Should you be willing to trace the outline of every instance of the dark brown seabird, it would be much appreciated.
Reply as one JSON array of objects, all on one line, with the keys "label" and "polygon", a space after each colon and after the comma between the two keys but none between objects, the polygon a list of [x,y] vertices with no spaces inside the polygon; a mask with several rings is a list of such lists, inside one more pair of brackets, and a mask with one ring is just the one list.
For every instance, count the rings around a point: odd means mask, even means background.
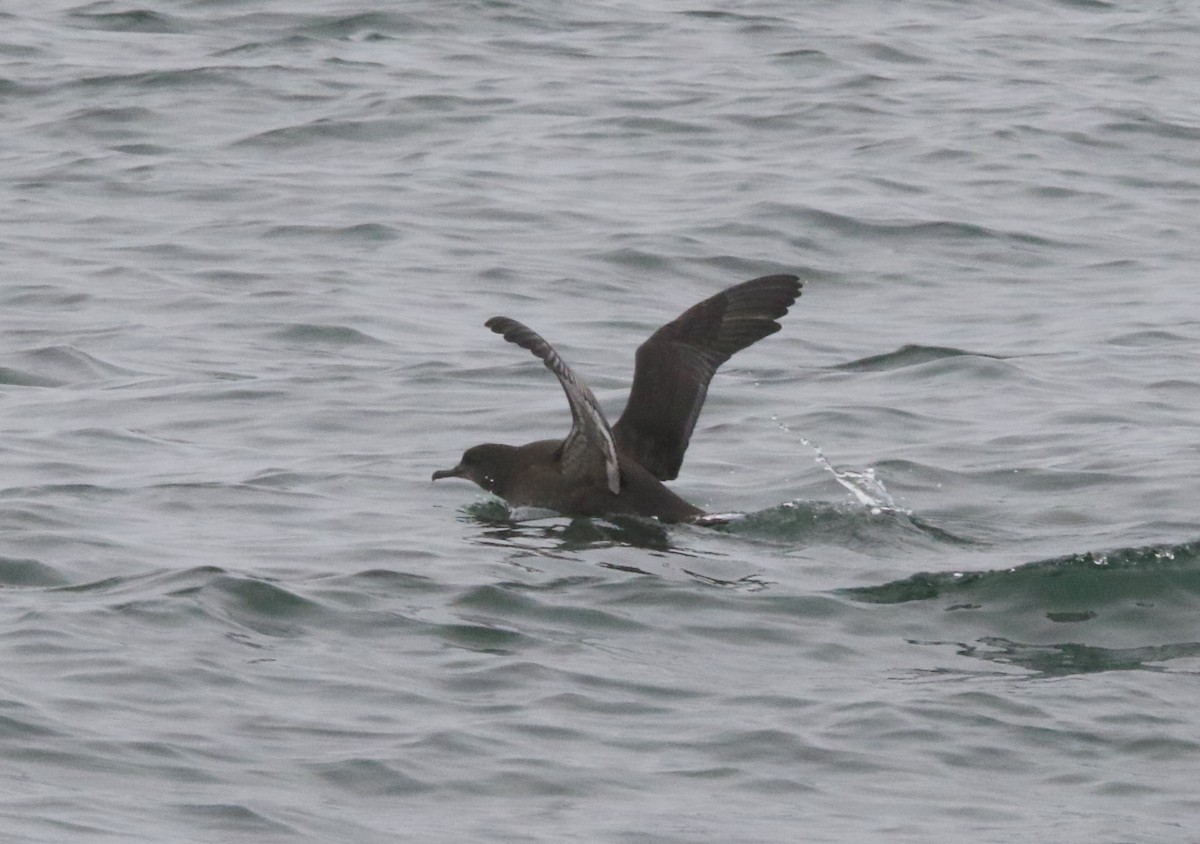
[{"label": "dark brown seabird", "polygon": [[793,275],[770,275],[738,284],[697,304],[658,330],[637,349],[634,377],[626,407],[616,424],[610,427],[594,395],[544,339],[524,325],[506,317],[492,317],[484,325],[534,354],[560,380],[574,420],[570,431],[564,440],[542,440],[519,446],[485,443],[468,449],[456,467],[434,472],[432,478],[464,477],[515,506],[547,508],[569,516],[632,514],[672,522],[692,521],[706,514],[668,489],[662,482],[676,478],[713,374],[730,356],[780,329],[778,321],[800,294],[802,283]]}]

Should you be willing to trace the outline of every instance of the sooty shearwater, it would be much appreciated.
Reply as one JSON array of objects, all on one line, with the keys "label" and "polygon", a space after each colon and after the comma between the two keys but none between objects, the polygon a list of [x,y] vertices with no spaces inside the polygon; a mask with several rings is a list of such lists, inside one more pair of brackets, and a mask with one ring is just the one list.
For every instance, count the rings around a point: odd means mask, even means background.
[{"label": "sooty shearwater", "polygon": [[507,317],[492,317],[485,326],[536,355],[560,381],[574,419],[566,439],[537,441],[521,446],[488,443],[469,448],[455,468],[433,472],[432,480],[451,477],[468,479],[514,506],[545,508],[570,516],[633,514],[672,523],[695,520],[706,513],[681,498],[662,483],[676,478],[713,374],[730,356],[780,329],[778,321],[800,295],[802,284],[794,275],[770,275],[738,284],[701,302],[659,329],[637,349],[634,377],[626,407],[617,422],[610,427],[593,393],[543,338],[524,325]]}]

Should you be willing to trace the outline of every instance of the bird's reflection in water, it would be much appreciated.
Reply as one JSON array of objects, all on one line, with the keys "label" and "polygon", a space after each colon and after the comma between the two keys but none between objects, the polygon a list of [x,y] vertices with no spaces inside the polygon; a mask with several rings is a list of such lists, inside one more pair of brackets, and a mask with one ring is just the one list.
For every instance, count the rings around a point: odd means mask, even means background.
[{"label": "bird's reflection in water", "polygon": [[493,543],[498,542],[517,545],[535,543],[543,550],[551,549],[564,553],[619,546],[625,546],[665,553],[687,553],[673,543],[667,526],[652,520],[635,517],[616,516],[605,519],[556,517],[548,520],[524,521],[479,519],[486,526],[483,536]]},{"label": "bird's reflection in water", "polygon": [[[677,580],[679,575],[704,585],[725,588],[761,590],[770,584],[757,573],[721,576],[719,564],[707,572],[699,571],[704,561],[725,556],[709,548],[702,551],[687,547],[683,543],[697,535],[694,528],[664,524],[654,519],[620,515],[603,518],[568,518],[548,511],[525,508],[510,509],[501,501],[493,499],[479,502],[467,508],[467,517],[482,528],[474,540],[476,544],[503,548],[510,552],[505,561],[535,574],[548,568],[537,560],[559,560],[565,563],[582,563],[611,571]],[[707,528],[737,521],[743,515],[730,513],[713,517]],[[672,564],[669,560],[683,558],[694,561],[683,565]],[[597,559],[593,552],[610,551],[606,559]]]}]

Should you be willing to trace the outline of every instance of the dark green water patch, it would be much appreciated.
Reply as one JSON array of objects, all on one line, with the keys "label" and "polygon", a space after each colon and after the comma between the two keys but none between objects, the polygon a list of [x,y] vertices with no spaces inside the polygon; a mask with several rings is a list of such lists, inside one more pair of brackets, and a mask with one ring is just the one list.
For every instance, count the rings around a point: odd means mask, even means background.
[{"label": "dark green water patch", "polygon": [[227,575],[214,577],[202,592],[216,598],[224,616],[263,635],[289,637],[299,635],[316,617],[325,615],[325,609],[319,604],[275,584],[263,580]]},{"label": "dark green water patch", "polygon": [[275,330],[275,336],[282,341],[307,345],[312,344],[339,347],[343,346],[376,344],[380,341],[356,329],[347,326],[301,323],[294,323]]},{"label": "dark green water patch", "polygon": [[380,797],[394,797],[422,793],[432,789],[427,783],[406,774],[392,766],[376,759],[362,758],[350,758],[309,766],[317,775],[327,782],[352,794]]},{"label": "dark green water patch", "polygon": [[496,655],[510,655],[516,653],[520,646],[533,641],[532,637],[528,637],[518,631],[501,627],[482,620],[477,623],[471,622],[455,623],[438,625],[430,629],[447,645],[458,648]]},{"label": "dark green water patch", "polygon": [[845,363],[833,368],[850,371],[884,371],[904,368],[949,358],[966,356],[996,359],[1004,359],[998,356],[968,351],[950,347],[927,346],[911,344],[907,344],[891,352],[867,357]]},{"label": "dark green water patch", "polygon": [[862,603],[893,606],[901,615],[891,620],[912,630],[924,625],[930,633],[908,640],[914,644],[952,646],[962,655],[1020,667],[1050,676],[1145,667],[1170,660],[1200,656],[1195,618],[1200,606],[1200,541],[1176,545],[1129,548],[1105,553],[1074,554],[1001,570],[922,573],[876,586],[838,590],[838,594]]},{"label": "dark green water patch", "polygon": [[0,557],[0,587],[37,587],[60,586],[67,582],[65,577],[52,568],[32,559]]},{"label": "dark green water patch", "polygon": [[1200,657],[1200,642],[1191,642],[1128,648],[1103,647],[1074,642],[1047,644],[1036,644],[1017,642],[1001,637],[984,637],[971,644],[958,643],[959,655],[974,657],[996,663],[1015,666],[1046,676],[1064,676],[1112,671],[1143,670],[1167,670],[1164,664],[1175,659]]},{"label": "dark green water patch", "polygon": [[[1021,596],[1037,596],[1045,603],[1075,605],[1100,605],[1136,600],[1147,602],[1158,600],[1177,601],[1183,595],[1200,602],[1200,541],[1171,546],[1156,546],[1122,549],[1104,554],[1089,552],[1030,563],[1004,570],[921,573],[877,586],[848,588],[839,591],[857,600],[871,603],[892,604],[939,599],[951,600],[948,610],[980,607],[989,601],[1012,599]],[[1079,614],[1085,609],[1055,608],[1055,621],[1084,620]]]},{"label": "dark green water patch", "polygon": [[873,550],[913,543],[932,546],[936,544],[974,545],[971,540],[957,536],[904,511],[895,509],[869,509],[859,504],[795,501],[747,514],[743,517],[713,525],[714,529],[748,537],[782,542],[811,544],[825,543],[846,547]]},{"label": "dark green water patch", "polygon": [[71,12],[70,16],[85,28],[118,32],[152,33],[161,34],[182,32],[187,30],[176,18],[146,10],[132,10],[123,12],[107,13],[90,13],[79,11]]}]

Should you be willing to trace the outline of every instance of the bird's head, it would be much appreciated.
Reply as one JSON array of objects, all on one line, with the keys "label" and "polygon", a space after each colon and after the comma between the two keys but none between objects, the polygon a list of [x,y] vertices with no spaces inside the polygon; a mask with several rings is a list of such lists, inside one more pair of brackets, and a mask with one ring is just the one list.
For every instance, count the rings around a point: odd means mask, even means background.
[{"label": "bird's head", "polygon": [[450,469],[435,471],[432,476],[433,481],[445,478],[463,478],[475,483],[486,491],[499,494],[509,470],[508,466],[510,456],[516,447],[500,444],[488,443],[471,447],[465,451],[458,465]]}]

